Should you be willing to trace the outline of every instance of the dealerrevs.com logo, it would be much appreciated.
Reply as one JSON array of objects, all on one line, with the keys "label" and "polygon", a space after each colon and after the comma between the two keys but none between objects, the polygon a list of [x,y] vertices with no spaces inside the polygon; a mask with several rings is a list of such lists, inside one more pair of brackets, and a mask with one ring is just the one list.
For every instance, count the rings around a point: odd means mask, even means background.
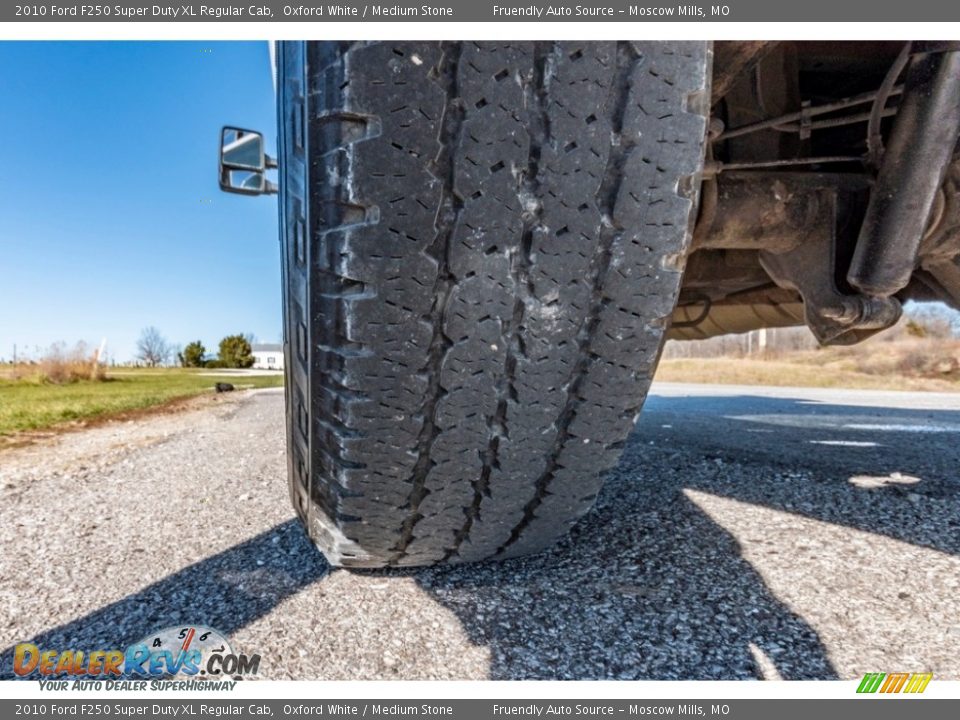
[{"label": "dealerrevs.com logo", "polygon": [[[231,689],[235,681],[259,673],[260,654],[247,655],[235,652],[226,636],[214,629],[198,625],[167,627],[150,635],[124,649],[44,649],[32,643],[20,643],[14,647],[13,672],[18,677],[26,679],[40,679],[46,689],[65,689],[70,681],[84,680],[93,689],[146,689],[143,678],[167,682],[151,685],[151,689],[191,689],[195,684],[198,689]],[[172,680],[199,681],[186,686],[168,684]],[[103,688],[93,687],[89,681],[105,681]]]}]

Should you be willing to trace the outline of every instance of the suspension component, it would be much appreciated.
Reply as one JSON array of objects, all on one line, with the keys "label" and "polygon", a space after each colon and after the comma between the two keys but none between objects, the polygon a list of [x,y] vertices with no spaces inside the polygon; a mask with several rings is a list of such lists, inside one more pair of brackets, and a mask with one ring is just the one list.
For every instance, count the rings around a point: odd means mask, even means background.
[{"label": "suspension component", "polygon": [[915,55],[908,66],[903,96],[861,228],[847,278],[850,285],[870,296],[888,298],[907,286],[917,263],[918,251],[960,133],[960,52],[954,45]]}]

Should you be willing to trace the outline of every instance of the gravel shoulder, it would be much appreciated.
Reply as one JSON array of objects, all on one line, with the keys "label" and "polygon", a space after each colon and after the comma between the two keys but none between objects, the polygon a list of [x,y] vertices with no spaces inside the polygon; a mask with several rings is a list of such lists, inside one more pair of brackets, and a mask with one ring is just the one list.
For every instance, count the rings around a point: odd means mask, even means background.
[{"label": "gravel shoulder", "polygon": [[0,454],[0,676],[9,675],[11,646],[32,639],[45,647],[118,647],[165,626],[190,622],[218,627],[242,650],[262,654],[262,675],[277,679],[404,679],[635,678],[640,679],[853,678],[874,670],[932,671],[937,678],[960,679],[960,486],[958,482],[960,402],[929,395],[696,386],[657,386],[619,464],[592,511],[555,549],[528,559],[398,573],[332,571],[299,531],[287,499],[282,390],[233,394],[201,408],[74,432]]}]

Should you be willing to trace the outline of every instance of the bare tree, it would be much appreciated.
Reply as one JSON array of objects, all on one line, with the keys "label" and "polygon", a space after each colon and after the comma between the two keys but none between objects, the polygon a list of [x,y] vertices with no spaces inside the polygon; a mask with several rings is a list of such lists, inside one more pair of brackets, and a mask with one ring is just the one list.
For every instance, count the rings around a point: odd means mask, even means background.
[{"label": "bare tree", "polygon": [[137,359],[143,362],[149,367],[154,367],[165,364],[170,358],[172,351],[170,343],[165,339],[157,328],[152,325],[143,330],[137,343]]},{"label": "bare tree", "polygon": [[[938,302],[922,302],[918,303],[911,303],[905,309],[904,314],[908,325],[912,324],[915,329],[911,334],[941,339],[946,339],[960,335],[960,314],[942,303]],[[917,334],[916,329],[921,330]]]}]

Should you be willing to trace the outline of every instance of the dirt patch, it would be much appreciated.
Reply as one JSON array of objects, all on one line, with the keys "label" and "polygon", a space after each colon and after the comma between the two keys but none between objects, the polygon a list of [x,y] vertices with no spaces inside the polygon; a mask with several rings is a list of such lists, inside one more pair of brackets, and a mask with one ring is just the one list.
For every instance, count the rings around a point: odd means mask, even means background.
[{"label": "dirt patch", "polygon": [[[25,430],[6,435],[0,435],[0,452],[14,448],[23,447],[55,439],[65,434],[123,423],[134,422],[147,418],[181,413],[185,411],[201,409],[223,403],[231,398],[224,395],[211,394],[174,398],[153,406],[129,410],[61,423],[38,430]],[[245,394],[250,391],[238,391],[238,394]]]}]

